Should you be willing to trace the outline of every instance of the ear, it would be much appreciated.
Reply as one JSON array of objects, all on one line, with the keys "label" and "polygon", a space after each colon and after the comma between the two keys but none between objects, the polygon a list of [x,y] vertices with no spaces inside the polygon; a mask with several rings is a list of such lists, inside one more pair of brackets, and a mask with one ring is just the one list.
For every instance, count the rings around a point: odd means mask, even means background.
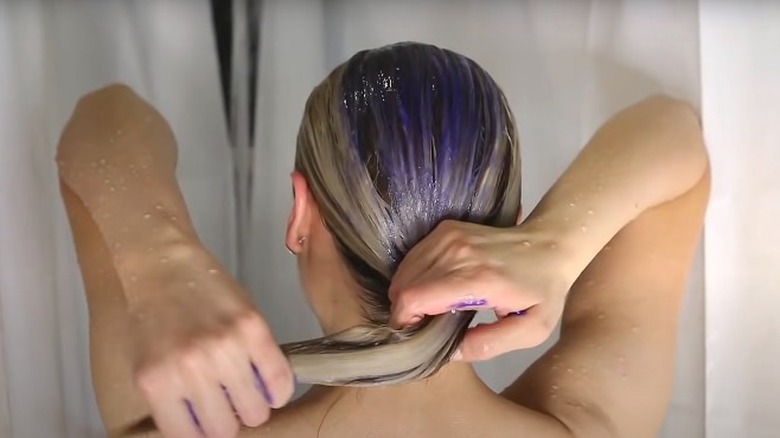
[{"label": "ear", "polygon": [[293,194],[293,205],[288,219],[286,237],[286,245],[289,250],[295,254],[299,253],[302,247],[301,240],[309,236],[310,232],[311,206],[310,203],[312,201],[306,180],[303,175],[296,171],[291,174]]}]

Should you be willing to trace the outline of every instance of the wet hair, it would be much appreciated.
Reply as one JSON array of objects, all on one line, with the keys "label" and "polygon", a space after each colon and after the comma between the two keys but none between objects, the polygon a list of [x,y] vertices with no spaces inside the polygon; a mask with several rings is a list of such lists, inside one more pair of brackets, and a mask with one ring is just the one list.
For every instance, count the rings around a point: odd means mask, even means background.
[{"label": "wet hair", "polygon": [[487,72],[471,59],[446,49],[419,43],[401,43],[359,52],[337,68],[313,90],[307,102],[297,141],[295,167],[306,179],[321,212],[324,223],[333,236],[340,255],[361,288],[365,324],[337,334],[281,346],[291,362],[298,381],[326,385],[374,385],[400,383],[428,377],[449,361],[473,318],[474,312],[456,312],[427,318],[414,328],[394,329],[388,325],[390,310],[388,290],[392,275],[407,252],[442,221],[450,219],[496,226],[514,226],[520,206],[520,155],[513,116],[503,92]]}]

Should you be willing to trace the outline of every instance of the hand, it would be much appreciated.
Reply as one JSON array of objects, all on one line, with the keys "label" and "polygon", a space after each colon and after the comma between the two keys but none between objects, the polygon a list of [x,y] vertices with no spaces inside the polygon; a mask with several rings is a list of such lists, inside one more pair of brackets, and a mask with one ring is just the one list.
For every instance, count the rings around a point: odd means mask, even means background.
[{"label": "hand", "polygon": [[392,323],[397,326],[412,325],[423,316],[440,314],[454,309],[465,310],[493,309],[498,319],[496,323],[474,326],[467,333],[454,359],[465,361],[486,360],[513,350],[533,347],[545,341],[549,337],[561,316],[567,293],[581,271],[567,255],[567,250],[548,233],[542,230],[531,230],[525,225],[509,228],[498,228],[454,221],[444,221],[410,251],[400,265],[391,283]]},{"label": "hand", "polygon": [[289,401],[293,391],[292,372],[286,359],[277,345],[265,321],[253,306],[244,290],[224,271],[206,250],[187,247],[165,252],[172,256],[166,261],[158,255],[145,257],[154,263],[136,265],[137,277],[130,278],[128,287],[142,289],[144,293],[132,294],[139,299],[129,304],[136,362],[136,383],[147,399],[157,426],[166,438],[204,436],[211,438],[234,437],[238,431],[240,422],[253,428],[268,420],[270,407],[279,408]]}]

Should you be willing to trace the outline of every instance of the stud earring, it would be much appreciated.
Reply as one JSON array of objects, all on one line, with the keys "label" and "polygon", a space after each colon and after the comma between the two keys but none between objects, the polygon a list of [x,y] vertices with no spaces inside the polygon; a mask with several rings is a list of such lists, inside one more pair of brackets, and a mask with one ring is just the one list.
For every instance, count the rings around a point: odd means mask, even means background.
[{"label": "stud earring", "polygon": [[[305,242],[306,240],[306,236],[302,236],[298,241],[298,244],[302,246]],[[286,248],[290,255],[297,255],[297,253],[293,251],[290,247],[286,245]]]}]

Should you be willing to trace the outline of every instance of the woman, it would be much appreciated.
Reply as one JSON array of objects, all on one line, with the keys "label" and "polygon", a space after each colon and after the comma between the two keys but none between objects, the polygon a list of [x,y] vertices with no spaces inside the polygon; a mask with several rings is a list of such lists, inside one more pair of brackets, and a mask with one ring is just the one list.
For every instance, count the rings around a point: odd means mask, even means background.
[{"label": "woman", "polygon": [[[696,116],[686,104],[655,96],[622,111],[601,128],[527,218],[520,223],[519,154],[513,120],[502,92],[485,71],[464,56],[428,45],[398,44],[356,54],[315,88],[306,105],[292,177],[294,203],[288,223],[286,246],[298,259],[302,285],[327,338],[283,347],[290,361],[281,353],[264,321],[247,296],[198,241],[175,180],[176,144],[163,118],[125,86],[111,86],[82,98],[63,134],[58,153],[63,194],[75,239],[90,309],[94,384],[106,429],[119,436],[150,413],[164,436],[353,437],[656,436],[671,389],[677,316],[687,274],[699,236],[709,191],[708,163]],[[540,344],[563,315],[560,341],[499,395],[492,392],[478,378],[468,363]],[[319,386],[269,417],[269,409],[285,406],[293,390],[290,363],[298,378],[336,387]],[[475,309],[494,309],[499,321],[465,331]],[[367,388],[350,386],[401,383]]]}]

